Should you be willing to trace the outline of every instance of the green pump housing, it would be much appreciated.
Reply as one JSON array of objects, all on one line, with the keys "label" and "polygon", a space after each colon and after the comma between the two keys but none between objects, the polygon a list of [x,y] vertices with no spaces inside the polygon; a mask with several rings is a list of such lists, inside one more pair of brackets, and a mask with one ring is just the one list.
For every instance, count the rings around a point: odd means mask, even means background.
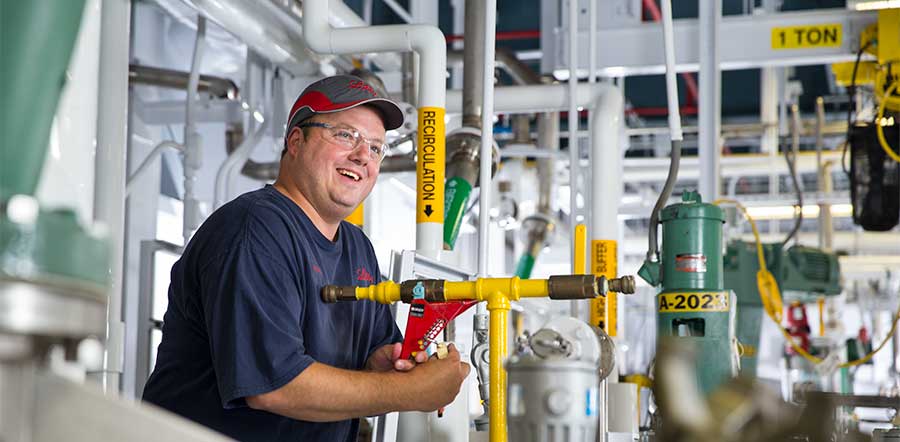
[{"label": "green pump housing", "polygon": [[[837,256],[820,249],[796,245],[784,250],[780,243],[762,244],[767,267],[776,279],[784,301],[789,302],[795,301],[803,303],[815,302],[820,296],[836,296],[841,293],[840,276],[840,268]],[[733,241],[728,244],[724,260],[725,287],[735,292],[738,306],[737,325],[737,338],[744,350],[741,356],[741,375],[756,377],[757,354],[764,312],[757,285],[756,275],[759,269],[756,242]]]},{"label": "green pump housing", "polygon": [[704,203],[697,192],[689,191],[682,194],[682,202],[665,207],[660,214],[662,229],[661,260],[657,262],[646,261],[638,274],[652,285],[660,287],[661,291],[657,296],[657,326],[658,342],[670,337],[690,341],[698,351],[697,382],[703,392],[708,394],[721,384],[737,374],[737,363],[735,344],[735,299],[731,291],[725,289],[723,274],[723,242],[722,227],[725,221],[724,211],[716,205]]}]

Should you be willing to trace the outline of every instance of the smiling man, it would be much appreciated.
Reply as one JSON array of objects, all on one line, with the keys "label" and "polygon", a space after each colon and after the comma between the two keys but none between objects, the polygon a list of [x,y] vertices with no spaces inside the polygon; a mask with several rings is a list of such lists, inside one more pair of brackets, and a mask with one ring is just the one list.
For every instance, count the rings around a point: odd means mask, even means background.
[{"label": "smiling man", "polygon": [[172,267],[169,299],[156,366],[144,390],[144,399],[239,440],[355,441],[359,417],[395,411],[433,411],[452,402],[470,368],[454,349],[448,358],[412,361],[399,360],[401,336],[387,306],[367,302],[324,304],[318,294],[325,284],[362,286],[376,283],[381,276],[371,243],[357,227],[342,221],[365,199],[375,184],[385,149],[385,131],[399,127],[404,119],[399,107],[356,76],[341,75],[320,80],[303,91],[292,107],[286,133],[279,176],[274,185],[242,195],[213,213],[192,238],[180,260]]}]

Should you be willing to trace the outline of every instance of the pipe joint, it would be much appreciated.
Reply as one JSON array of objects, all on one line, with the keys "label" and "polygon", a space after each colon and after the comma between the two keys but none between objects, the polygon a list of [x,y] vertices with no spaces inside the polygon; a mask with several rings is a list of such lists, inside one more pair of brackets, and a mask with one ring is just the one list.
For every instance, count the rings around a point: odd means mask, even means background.
[{"label": "pipe joint", "polygon": [[505,311],[509,311],[511,307],[510,297],[498,290],[499,291],[494,291],[488,294],[486,298],[487,302],[487,309],[493,314],[494,310]]},{"label": "pipe joint", "polygon": [[423,299],[429,303],[436,302],[444,302],[447,300],[445,295],[444,284],[445,280],[409,280],[400,283],[400,300],[405,303],[410,303],[415,299]]},{"label": "pipe joint", "polygon": [[323,302],[328,303],[336,303],[340,301],[357,301],[356,288],[352,286],[347,286],[325,285],[320,292],[320,296]]}]

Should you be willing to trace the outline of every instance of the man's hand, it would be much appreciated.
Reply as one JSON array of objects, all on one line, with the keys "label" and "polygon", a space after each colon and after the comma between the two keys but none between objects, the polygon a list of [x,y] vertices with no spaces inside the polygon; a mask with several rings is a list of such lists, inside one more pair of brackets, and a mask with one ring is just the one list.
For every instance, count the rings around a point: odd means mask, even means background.
[{"label": "man's hand", "polygon": [[458,351],[454,345],[450,344],[448,348],[448,354],[446,358],[440,359],[433,357],[411,370],[410,374],[418,379],[410,383],[428,389],[415,397],[415,403],[411,405],[419,411],[428,412],[436,410],[449,404],[453,401],[459,392],[462,384],[470,370],[469,364],[462,362]]},{"label": "man's hand", "polygon": [[417,364],[425,362],[427,358],[426,352],[418,352],[414,361],[401,359],[400,358],[402,347],[402,343],[396,343],[383,346],[372,353],[366,363],[366,369],[370,371],[383,372],[388,371],[392,369],[400,371],[409,371]]}]

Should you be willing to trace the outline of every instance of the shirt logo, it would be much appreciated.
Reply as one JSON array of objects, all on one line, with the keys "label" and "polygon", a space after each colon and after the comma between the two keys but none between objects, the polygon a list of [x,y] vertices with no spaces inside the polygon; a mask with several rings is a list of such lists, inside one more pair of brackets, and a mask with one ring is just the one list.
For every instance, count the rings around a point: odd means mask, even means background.
[{"label": "shirt logo", "polygon": [[374,279],[372,275],[368,272],[366,268],[362,267],[356,270],[356,279],[361,282],[365,282],[374,283]]},{"label": "shirt logo", "polygon": [[319,266],[314,264],[312,267],[312,270],[316,273],[321,274],[323,273],[320,267]]},{"label": "shirt logo", "polygon": [[354,80],[354,81],[349,82],[349,88],[356,89],[361,89],[367,92],[369,95],[374,96],[376,95],[372,87],[365,83],[361,81]]}]

